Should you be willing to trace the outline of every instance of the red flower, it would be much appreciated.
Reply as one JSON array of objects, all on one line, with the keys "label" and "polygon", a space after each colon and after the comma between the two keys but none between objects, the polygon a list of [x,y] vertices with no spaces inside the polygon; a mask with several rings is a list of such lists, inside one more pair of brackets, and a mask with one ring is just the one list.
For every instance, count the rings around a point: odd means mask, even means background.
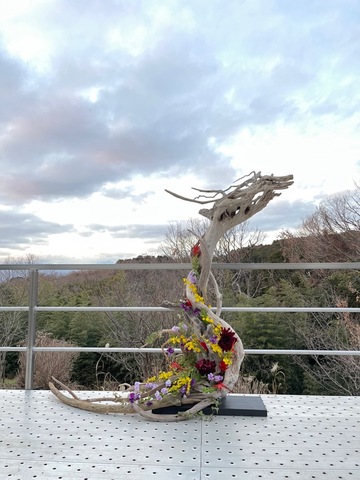
[{"label": "red flower", "polygon": [[201,252],[199,244],[197,244],[193,246],[191,250],[191,256],[200,256]]},{"label": "red flower", "polygon": [[209,351],[209,350],[205,342],[204,341],[200,341],[202,342],[199,342],[203,349],[207,352]]},{"label": "red flower", "polygon": [[195,364],[195,366],[198,370],[201,375],[206,375],[210,373],[214,373],[216,368],[216,364],[215,361],[213,361],[206,359],[199,359]]},{"label": "red flower", "polygon": [[218,344],[223,351],[231,351],[233,347],[237,340],[235,332],[233,331],[229,328],[223,328],[221,332],[220,338],[218,342]]},{"label": "red flower", "polygon": [[221,371],[221,372],[225,372],[227,370],[228,366],[223,360],[222,360],[219,365],[219,367]]}]

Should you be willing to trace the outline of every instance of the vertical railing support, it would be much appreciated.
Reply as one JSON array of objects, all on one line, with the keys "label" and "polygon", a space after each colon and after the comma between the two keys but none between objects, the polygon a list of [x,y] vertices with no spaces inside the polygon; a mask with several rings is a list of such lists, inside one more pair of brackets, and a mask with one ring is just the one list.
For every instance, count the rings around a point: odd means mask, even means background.
[{"label": "vertical railing support", "polygon": [[30,391],[33,387],[34,365],[35,363],[35,354],[34,350],[36,335],[36,309],[38,298],[38,270],[33,268],[30,272],[29,301],[28,329],[26,360],[25,383],[25,389]]}]

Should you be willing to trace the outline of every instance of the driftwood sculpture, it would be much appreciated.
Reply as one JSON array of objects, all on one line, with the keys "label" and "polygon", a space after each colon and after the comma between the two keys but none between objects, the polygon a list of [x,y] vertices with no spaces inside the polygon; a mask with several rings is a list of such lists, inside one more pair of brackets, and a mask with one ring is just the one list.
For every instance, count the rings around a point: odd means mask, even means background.
[{"label": "driftwood sculpture", "polygon": [[[137,413],[149,420],[158,421],[176,421],[188,419],[210,405],[216,406],[220,399],[231,392],[239,376],[240,367],[244,357],[242,341],[232,327],[221,318],[221,295],[211,270],[211,266],[216,244],[226,231],[243,222],[262,210],[273,198],[280,195],[279,191],[286,189],[293,183],[293,176],[263,176],[259,173],[253,172],[247,176],[239,179],[225,190],[205,190],[193,189],[200,193],[196,198],[190,199],[169,191],[168,193],[182,200],[193,202],[203,205],[211,205],[211,208],[203,208],[198,212],[209,220],[209,225],[205,233],[193,247],[191,253],[192,269],[184,281],[186,294],[184,300],[177,306],[167,303],[163,306],[182,309],[184,321],[170,329],[154,334],[154,338],[167,337],[162,346],[168,360],[168,368],[142,383],[137,382],[124,392],[114,393],[113,397],[81,399],[65,385],[55,379],[48,385],[55,396],[64,403],[78,408],[99,413]],[[162,407],[188,405],[188,410],[172,414],[163,414],[154,412]],[[212,282],[216,296],[216,311],[209,307],[207,297],[208,281]],[[57,384],[71,395],[65,395],[54,385]]]}]

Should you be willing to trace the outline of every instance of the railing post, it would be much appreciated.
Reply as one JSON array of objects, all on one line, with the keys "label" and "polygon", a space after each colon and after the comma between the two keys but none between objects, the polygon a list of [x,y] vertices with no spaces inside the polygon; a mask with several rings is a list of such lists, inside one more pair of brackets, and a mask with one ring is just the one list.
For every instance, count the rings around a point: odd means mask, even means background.
[{"label": "railing post", "polygon": [[34,367],[35,356],[34,350],[36,335],[36,309],[38,298],[38,269],[34,269],[30,271],[29,299],[28,331],[27,344],[26,360],[25,383],[25,389],[30,391],[33,387],[33,383]]}]

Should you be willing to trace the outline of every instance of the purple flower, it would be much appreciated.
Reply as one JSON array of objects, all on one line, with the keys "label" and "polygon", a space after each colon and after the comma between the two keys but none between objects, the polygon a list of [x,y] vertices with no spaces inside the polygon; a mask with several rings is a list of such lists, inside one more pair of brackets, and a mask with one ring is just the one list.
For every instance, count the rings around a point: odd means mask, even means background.
[{"label": "purple flower", "polygon": [[193,311],[192,302],[191,304],[190,300],[186,299],[186,300],[180,302],[180,306],[185,312],[189,312],[189,313]]},{"label": "purple flower", "polygon": [[148,389],[152,389],[158,386],[157,385],[157,384],[153,382],[148,382],[150,383],[146,383],[145,387]]},{"label": "purple flower", "polygon": [[213,373],[209,373],[207,376],[208,380],[211,382],[219,383],[220,382],[223,380],[223,376],[219,375],[214,375]]},{"label": "purple flower", "polygon": [[161,401],[162,399],[162,397],[159,391],[157,391],[156,390],[155,395],[156,400]]},{"label": "purple flower", "polygon": [[134,384],[134,391],[137,392],[140,390],[140,382],[136,381]]},{"label": "purple flower", "polygon": [[168,379],[167,381],[166,379],[165,385],[168,389],[170,387],[172,383],[170,379]]},{"label": "purple flower", "polygon": [[180,329],[180,327],[178,326],[173,326],[171,330],[174,332],[178,332]]},{"label": "purple flower", "polygon": [[130,403],[134,403],[136,401],[140,399],[140,394],[135,392],[131,392],[129,395],[128,399]]},{"label": "purple flower", "polygon": [[164,388],[161,389],[161,393],[162,395],[166,395],[168,393],[168,389],[164,387]]},{"label": "purple flower", "polygon": [[173,347],[168,347],[170,348],[167,348],[166,352],[169,356],[173,354],[175,351]]},{"label": "purple flower", "polygon": [[215,335],[213,335],[213,336],[209,338],[209,339],[212,344],[216,344],[218,341],[218,337]]},{"label": "purple flower", "polygon": [[180,392],[182,396],[185,396],[187,391],[187,387],[188,386],[184,385],[180,388]]},{"label": "purple flower", "polygon": [[194,271],[190,271],[187,277],[187,278],[192,284],[196,284],[197,282],[197,277]]}]

